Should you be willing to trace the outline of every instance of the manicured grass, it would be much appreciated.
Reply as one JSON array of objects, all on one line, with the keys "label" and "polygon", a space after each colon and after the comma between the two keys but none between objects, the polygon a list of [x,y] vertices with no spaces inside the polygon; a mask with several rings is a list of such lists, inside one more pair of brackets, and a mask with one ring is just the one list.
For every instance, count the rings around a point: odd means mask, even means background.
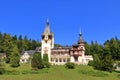
[{"label": "manicured grass", "polygon": [[27,64],[21,64],[21,66],[17,68],[12,68],[8,66],[10,65],[6,65],[6,69],[7,71],[4,75],[0,75],[0,80],[120,80],[120,73],[113,72],[113,73],[106,72],[94,70],[92,67],[86,66],[75,66],[75,69],[66,69],[65,66],[51,66],[51,68],[46,68],[41,70],[35,71],[31,70],[31,66]]}]

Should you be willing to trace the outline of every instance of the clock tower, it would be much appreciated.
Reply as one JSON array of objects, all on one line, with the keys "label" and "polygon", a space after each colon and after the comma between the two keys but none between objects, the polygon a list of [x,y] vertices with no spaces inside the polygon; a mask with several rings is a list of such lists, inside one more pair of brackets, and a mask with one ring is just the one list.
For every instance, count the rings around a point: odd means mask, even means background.
[{"label": "clock tower", "polygon": [[47,19],[45,29],[43,33],[42,32],[42,36],[41,45],[42,43],[41,48],[41,55],[43,59],[43,55],[45,54],[48,54],[49,63],[50,61],[51,49],[54,48],[54,36],[52,32],[50,32],[50,28],[49,21]]}]

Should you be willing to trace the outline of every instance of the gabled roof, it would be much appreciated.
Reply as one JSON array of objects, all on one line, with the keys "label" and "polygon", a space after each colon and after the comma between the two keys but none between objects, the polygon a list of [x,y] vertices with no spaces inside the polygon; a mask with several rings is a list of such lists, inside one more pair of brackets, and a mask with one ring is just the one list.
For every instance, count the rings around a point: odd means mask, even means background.
[{"label": "gabled roof", "polygon": [[25,53],[29,53],[27,54],[32,55],[37,51],[33,50],[29,50],[27,51],[21,51],[23,52],[19,55],[23,55]]}]

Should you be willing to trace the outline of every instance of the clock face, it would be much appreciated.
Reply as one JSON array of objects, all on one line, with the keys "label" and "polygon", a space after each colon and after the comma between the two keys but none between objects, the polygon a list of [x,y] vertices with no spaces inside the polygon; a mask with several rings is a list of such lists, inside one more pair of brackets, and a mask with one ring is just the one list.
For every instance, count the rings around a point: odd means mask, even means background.
[{"label": "clock face", "polygon": [[48,36],[45,36],[45,40],[48,40]]}]

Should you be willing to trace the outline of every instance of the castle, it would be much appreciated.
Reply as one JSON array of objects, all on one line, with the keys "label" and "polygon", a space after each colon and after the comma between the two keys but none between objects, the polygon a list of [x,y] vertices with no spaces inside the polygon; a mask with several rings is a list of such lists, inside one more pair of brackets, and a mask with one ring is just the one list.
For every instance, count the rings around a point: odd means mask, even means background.
[{"label": "castle", "polygon": [[93,60],[93,57],[90,55],[85,55],[85,46],[84,41],[82,37],[82,33],[79,34],[79,38],[77,44],[75,44],[69,47],[68,46],[62,47],[54,47],[54,35],[50,30],[50,25],[48,20],[47,20],[44,32],[42,34],[41,45],[42,43],[41,47],[37,47],[35,51],[34,50],[32,51],[26,51],[22,52],[20,62],[23,63],[27,62],[28,58],[36,52],[40,52],[42,57],[43,57],[44,54],[48,54],[48,58],[50,63],[53,65],[63,65],[68,62],[72,62],[76,64],[80,64],[87,65],[90,60]]}]

